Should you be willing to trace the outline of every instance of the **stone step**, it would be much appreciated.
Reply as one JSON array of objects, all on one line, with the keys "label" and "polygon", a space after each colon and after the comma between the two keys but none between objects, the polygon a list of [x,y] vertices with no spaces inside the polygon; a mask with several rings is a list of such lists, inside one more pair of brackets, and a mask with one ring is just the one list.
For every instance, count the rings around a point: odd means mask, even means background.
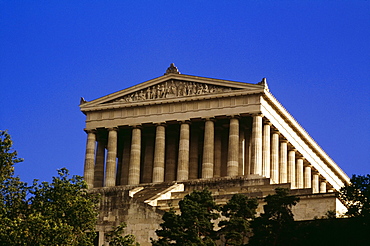
[{"label": "stone step", "polygon": [[176,183],[162,183],[158,184],[154,184],[135,188],[143,188],[137,192],[133,195],[133,198],[138,201],[143,202],[149,199],[158,194],[162,193],[166,190],[173,186]]}]

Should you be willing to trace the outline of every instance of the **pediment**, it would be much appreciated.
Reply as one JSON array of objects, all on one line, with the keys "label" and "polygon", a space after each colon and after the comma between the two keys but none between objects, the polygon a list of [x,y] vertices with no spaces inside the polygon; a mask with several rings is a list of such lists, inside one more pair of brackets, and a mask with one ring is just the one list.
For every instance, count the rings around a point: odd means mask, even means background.
[{"label": "pediment", "polygon": [[220,86],[204,83],[193,82],[178,80],[170,80],[151,86],[142,89],[105,103],[118,102],[135,102],[142,101],[155,100],[169,98],[182,97],[193,96],[218,93],[227,92],[234,90],[241,90],[238,88],[234,88],[226,86]]},{"label": "pediment", "polygon": [[138,102],[154,101],[173,98],[196,97],[206,95],[226,93],[233,91],[262,89],[266,86],[260,83],[254,84],[240,82],[221,80],[181,74],[168,74],[142,83],[134,86],[111,94],[94,100],[89,102],[85,101],[81,101],[80,108],[115,104],[126,104]]}]

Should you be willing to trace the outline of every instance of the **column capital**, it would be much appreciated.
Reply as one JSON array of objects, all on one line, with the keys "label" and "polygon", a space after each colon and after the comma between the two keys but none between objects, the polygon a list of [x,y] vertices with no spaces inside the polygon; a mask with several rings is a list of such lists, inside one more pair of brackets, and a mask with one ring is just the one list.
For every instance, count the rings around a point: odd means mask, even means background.
[{"label": "column capital", "polygon": [[284,138],[279,141],[282,143],[288,143],[290,142],[286,139]]},{"label": "column capital", "polygon": [[118,127],[111,127],[106,129],[109,131],[118,131]]},{"label": "column capital", "polygon": [[312,167],[311,163],[307,163],[309,162],[305,163],[304,162],[304,167],[310,167],[312,170],[313,172],[313,165]]},{"label": "column capital", "polygon": [[253,113],[250,115],[254,117],[255,116],[259,116],[264,117],[264,115],[260,112],[258,113]]},{"label": "column capital", "polygon": [[142,129],[142,125],[132,125],[131,127],[134,129]]},{"label": "column capital", "polygon": [[320,175],[321,174],[317,171],[319,170],[314,169],[316,168],[311,167],[312,171],[311,169],[312,174]]},{"label": "column capital", "polygon": [[190,126],[191,122],[190,120],[182,120],[178,122],[181,124],[189,124]]},{"label": "column capital", "polygon": [[328,182],[322,174],[319,174],[320,183],[321,182],[323,182],[328,183]]},{"label": "column capital", "polygon": [[320,179],[322,179],[322,181],[326,181],[326,179],[320,172],[319,175]]},{"label": "column capital", "polygon": [[215,122],[215,118],[213,117],[206,117],[208,118],[203,118],[205,122],[206,121],[211,121]]},{"label": "column capital", "polygon": [[239,119],[242,117],[238,114],[234,114],[236,115],[227,115],[227,118],[232,119],[230,118],[235,118]]},{"label": "column capital", "polygon": [[276,134],[280,135],[281,134],[278,129],[274,128],[271,129],[272,134]]},{"label": "column capital", "polygon": [[264,125],[268,125],[272,126],[272,123],[266,118],[264,118],[263,123]]},{"label": "column capital", "polygon": [[84,130],[87,134],[90,133],[95,133],[98,131],[95,129],[84,129]]},{"label": "column capital", "polygon": [[288,146],[288,151],[295,151],[293,152],[297,153],[297,150],[294,146],[290,145],[292,146]]},{"label": "column capital", "polygon": [[157,126],[161,126],[165,127],[168,125],[164,122],[161,122],[153,124],[157,127]]},{"label": "column capital", "polygon": [[297,150],[296,154],[296,158],[303,158],[304,159],[303,155]]}]

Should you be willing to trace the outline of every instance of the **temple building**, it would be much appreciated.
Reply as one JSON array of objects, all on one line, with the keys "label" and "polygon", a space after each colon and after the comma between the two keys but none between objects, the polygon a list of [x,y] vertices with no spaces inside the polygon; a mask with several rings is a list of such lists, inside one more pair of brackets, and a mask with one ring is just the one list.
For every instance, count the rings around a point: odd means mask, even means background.
[{"label": "temple building", "polygon": [[236,192],[260,198],[273,193],[276,187],[286,187],[292,189],[292,193],[301,197],[301,201],[293,210],[296,219],[303,220],[322,216],[329,210],[334,210],[338,213],[343,212],[345,208],[338,198],[336,192],[349,181],[348,177],[308,134],[276,99],[270,92],[265,78],[259,83],[247,83],[208,78],[181,74],[172,63],[164,75],[131,87],[91,101],[81,100],[80,109],[86,116],[86,127],[87,139],[84,176],[90,190],[102,194],[101,211],[97,228],[99,232],[99,243],[104,243],[104,233],[121,222],[127,222],[127,233],[133,233],[142,245],[150,245],[150,237],[155,238],[155,231],[159,226],[163,212],[169,209],[170,204],[176,207],[178,201],[193,190],[208,187],[219,204],[225,203]]}]

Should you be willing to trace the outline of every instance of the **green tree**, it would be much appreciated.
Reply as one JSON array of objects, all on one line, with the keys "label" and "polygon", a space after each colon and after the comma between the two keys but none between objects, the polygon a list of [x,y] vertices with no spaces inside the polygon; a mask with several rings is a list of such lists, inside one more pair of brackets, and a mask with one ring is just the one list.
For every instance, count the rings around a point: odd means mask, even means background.
[{"label": "green tree", "polygon": [[340,196],[347,206],[348,210],[346,214],[350,217],[354,217],[370,219],[370,174],[365,175],[353,175],[350,181],[350,183],[345,185],[340,191]]},{"label": "green tree", "polygon": [[[12,149],[13,143],[9,134],[5,131],[0,131],[0,245],[5,245],[13,238],[16,237],[17,232],[13,230],[17,225],[21,226],[22,222],[22,218],[26,216],[24,212],[29,208],[26,200],[29,188],[25,183],[20,181],[18,177],[14,177],[14,164],[24,161],[22,159],[17,157],[17,152]],[[5,238],[9,238],[10,240],[4,240]]]},{"label": "green tree", "polygon": [[222,214],[226,219],[219,222],[219,226],[222,228],[219,231],[220,235],[222,235],[226,245],[242,245],[246,244],[250,235],[251,230],[250,226],[250,222],[255,216],[258,205],[258,201],[254,198],[250,199],[246,196],[242,194],[236,194],[221,208]]},{"label": "green tree", "polygon": [[17,153],[11,149],[12,143],[10,136],[6,131],[0,131],[0,168],[1,172],[0,177],[0,245],[92,245],[95,234],[95,227],[97,216],[97,210],[98,196],[88,193],[86,184],[80,176],[75,176],[69,177],[67,169],[62,169],[58,171],[59,176],[53,178],[52,183],[44,182],[40,184],[36,181],[29,186],[24,182],[20,181],[19,177],[14,177],[14,164],[22,161],[17,157]]},{"label": "green tree", "polygon": [[161,229],[157,230],[156,233],[159,239],[157,240],[152,240],[152,245],[157,246],[177,245],[182,246],[212,246],[217,244],[215,242],[218,238],[217,232],[214,229],[214,225],[213,220],[219,219],[219,209],[211,195],[211,192],[207,189],[200,191],[195,190],[190,194],[186,195],[183,200],[179,202],[180,215],[175,213],[174,208],[164,214],[162,218],[164,222],[160,225]]},{"label": "green tree", "polygon": [[4,188],[4,182],[7,180],[12,178],[14,174],[14,164],[18,163],[23,161],[23,159],[17,157],[17,152],[13,150],[12,151],[12,147],[13,143],[9,134],[5,131],[0,130],[0,188]]},{"label": "green tree", "polygon": [[264,206],[264,213],[261,214],[261,216],[255,219],[252,224],[253,232],[253,236],[250,241],[250,245],[288,245],[289,239],[294,229],[294,217],[291,208],[299,202],[299,198],[295,196],[289,194],[289,190],[282,188],[276,188],[275,190],[276,194],[266,196],[264,200],[266,203]]},{"label": "green tree", "polygon": [[126,227],[126,223],[122,223],[116,227],[113,228],[113,230],[105,234],[106,242],[108,242],[110,246],[139,246],[139,243],[137,243],[135,237],[132,235],[131,234],[127,235],[123,235]]}]

